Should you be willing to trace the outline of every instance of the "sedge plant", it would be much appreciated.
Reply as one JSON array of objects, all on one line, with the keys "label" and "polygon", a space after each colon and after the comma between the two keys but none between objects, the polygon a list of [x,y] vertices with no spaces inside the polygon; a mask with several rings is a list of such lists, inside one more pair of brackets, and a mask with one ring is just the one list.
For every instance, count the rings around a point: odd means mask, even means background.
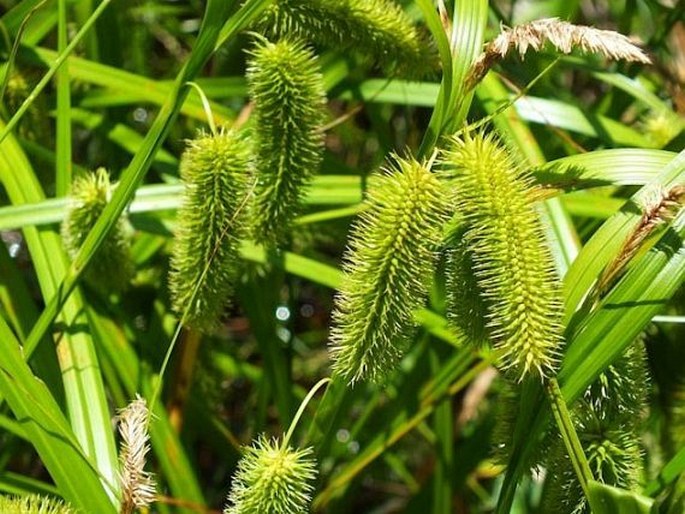
[{"label": "sedge plant", "polygon": [[[199,35],[195,37],[192,1],[177,10],[154,2],[132,13],[148,29],[130,32],[143,47],[187,60],[174,82],[148,77],[169,63],[139,54],[124,71],[116,69],[118,47],[94,21],[104,8],[99,6],[68,46],[62,37],[58,56],[42,40],[53,18],[39,16],[44,3],[25,1],[1,25],[23,50],[8,60],[46,60],[49,69],[32,94],[22,82],[8,84],[0,179],[15,204],[34,188],[31,164],[59,162],[55,183],[63,184],[70,157],[91,161],[92,148],[65,148],[65,122],[85,123],[92,138],[135,156],[116,187],[102,169],[75,180],[60,234],[75,264],[62,285],[38,301],[16,280],[1,281],[3,343],[20,349],[58,352],[62,369],[52,373],[18,358],[3,373],[1,396],[16,413],[1,409],[0,423],[9,433],[1,465],[31,437],[56,485],[33,481],[16,487],[53,491],[83,507],[78,483],[99,484],[98,513],[134,513],[161,501],[160,510],[200,511],[222,497],[230,466],[236,462],[225,514],[279,514],[352,510],[378,501],[381,481],[355,480],[374,463],[374,475],[388,466],[402,483],[397,506],[381,505],[376,510],[430,508],[433,514],[447,514],[459,500],[473,510],[491,509],[496,493],[482,487],[504,472],[497,513],[508,514],[522,475],[535,464],[540,472],[522,494],[542,485],[541,511],[579,514],[596,510],[591,487],[597,482],[620,488],[621,495],[647,504],[677,489],[683,422],[682,379],[659,380],[663,405],[664,472],[655,472],[643,462],[650,382],[646,370],[660,350],[649,347],[649,362],[637,335],[682,282],[683,158],[672,154],[679,142],[673,115],[655,94],[660,68],[641,74],[651,58],[631,40],[615,32],[548,18],[503,28],[488,42],[483,41],[488,15],[508,23],[498,4],[488,11],[487,2],[348,0],[208,2]],[[536,136],[509,107],[525,95],[556,90],[563,80],[537,78],[511,99],[497,93],[495,69],[509,80],[555,53],[552,67],[580,67],[575,51],[633,64],[591,75],[648,103],[653,119],[618,95],[603,101],[596,123],[579,123],[563,100],[554,105],[530,98],[534,108],[519,115],[559,126],[535,159]],[[154,391],[150,407],[139,397],[120,414],[120,484],[105,493],[101,475],[70,432],[90,435],[94,448],[112,429],[108,423],[85,425],[76,406],[98,400],[102,410],[125,404],[138,387]],[[79,329],[89,331],[102,366],[64,352],[62,326],[55,326],[55,349],[44,335],[90,260],[84,279],[92,286],[121,294],[96,296]],[[20,120],[64,63],[59,75],[76,84],[73,110],[60,80],[58,150]],[[311,420],[306,445],[293,442],[293,434],[319,384],[309,392],[284,437],[276,421],[290,420],[289,406],[305,393],[296,383],[312,383],[329,370],[334,380]],[[181,324],[189,328],[196,345],[179,359],[176,381],[164,376],[175,346],[168,347],[159,376],[150,371],[160,361],[160,341],[178,336]],[[1,512],[72,512],[48,498],[0,498]],[[41,270],[53,234],[23,224],[40,278],[54,270]],[[491,395],[484,371],[493,363],[500,375],[499,435],[489,434]],[[543,177],[524,161],[565,156],[580,171]],[[604,154],[586,150],[613,130],[631,144],[644,141],[644,147]],[[129,223],[121,216],[149,167],[159,173],[135,201],[131,216],[140,232],[131,248]],[[136,131],[126,130],[122,105],[162,104],[149,128],[146,109],[135,108]],[[553,195],[608,184],[594,200],[573,196],[567,204],[543,203]],[[95,400],[86,382],[68,382],[85,369],[106,383],[107,395]],[[300,249],[291,243],[301,230],[329,232],[327,242]],[[489,465],[482,442],[500,437],[504,470]],[[567,251],[569,270],[555,264],[560,253],[546,223],[579,252]],[[598,220],[640,185],[645,188],[597,231]],[[492,118],[500,136],[485,117],[466,126],[466,114],[489,109],[503,99]],[[241,271],[245,260],[282,269],[259,277]],[[2,277],[17,278],[19,266],[2,252]],[[65,35],[71,3],[58,0],[60,34]],[[65,465],[49,448],[49,441],[69,443]],[[197,88],[212,92],[184,100],[188,83]],[[63,205],[55,201],[37,216],[44,220]],[[48,306],[28,338],[37,305]],[[652,137],[634,133],[650,118]],[[423,106],[434,109],[425,135]],[[246,52],[234,35],[247,28]],[[547,118],[552,105],[570,119]],[[209,111],[210,132],[196,132]],[[337,289],[330,298],[309,283]],[[674,145],[661,152],[648,152],[649,145]],[[348,110],[349,98],[370,100]],[[145,200],[159,193],[164,208]],[[227,128],[214,128],[212,110]],[[160,211],[178,206],[174,220]],[[193,394],[201,384],[215,394]],[[401,96],[404,111],[389,106]],[[155,475],[145,469],[153,453]],[[374,173],[358,177],[367,162]],[[203,371],[192,375],[199,354]],[[187,409],[188,423],[174,422]],[[84,55],[68,58],[78,45]],[[411,448],[400,441],[411,432]],[[478,107],[469,112],[472,91]],[[84,40],[88,28],[101,32]],[[639,120],[628,128],[617,121]],[[236,287],[242,302],[231,302]],[[78,6],[79,21],[89,8]],[[429,81],[441,71],[441,84]]]}]

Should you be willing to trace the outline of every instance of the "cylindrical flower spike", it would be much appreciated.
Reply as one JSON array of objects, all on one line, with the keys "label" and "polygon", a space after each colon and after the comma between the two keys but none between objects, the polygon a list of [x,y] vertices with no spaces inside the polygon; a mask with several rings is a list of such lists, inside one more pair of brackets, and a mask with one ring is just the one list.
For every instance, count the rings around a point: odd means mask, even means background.
[{"label": "cylindrical flower spike", "polygon": [[319,167],[323,153],[324,134],[321,130],[325,114],[325,94],[322,77],[315,55],[302,42],[284,39],[276,43],[258,39],[247,73],[250,95],[254,103],[254,161],[258,179],[254,209],[254,237],[259,243],[282,243],[287,239],[292,221],[300,212],[305,187]]},{"label": "cylindrical flower spike", "polygon": [[182,158],[180,172],[185,185],[183,205],[179,211],[171,263],[172,270],[169,279],[174,311],[184,318],[185,325],[201,331],[209,331],[215,326],[229,299],[237,272],[239,260],[238,249],[240,239],[246,235],[248,198],[250,193],[250,163],[249,148],[245,140],[234,130],[225,130],[216,135],[203,135],[192,141]]},{"label": "cylindrical flower spike", "polygon": [[276,440],[271,440],[261,436],[252,447],[247,448],[238,465],[224,514],[307,514],[313,490],[312,483],[316,476],[316,465],[311,448],[296,450]]},{"label": "cylindrical flower spike", "polygon": [[442,184],[435,175],[416,161],[398,159],[395,167],[387,170],[370,189],[366,203],[367,208],[361,215],[354,229],[344,268],[344,278],[334,307],[331,352],[334,372],[351,382],[363,379],[381,381],[393,368],[401,358],[414,327],[413,311],[422,306],[430,286],[438,248],[442,238],[442,228],[446,218],[446,200]]},{"label": "cylindrical flower spike", "polygon": [[470,343],[478,345],[488,342],[487,320],[488,306],[483,296],[473,271],[474,263],[467,244],[463,238],[464,232],[463,227],[452,230],[445,249],[446,307],[446,313],[449,322],[465,335]]},{"label": "cylindrical flower spike", "polygon": [[[109,175],[104,168],[100,168],[93,173],[89,173],[75,179],[72,185],[70,200],[61,229],[63,241],[68,254],[73,258],[78,252],[87,235],[94,226],[110,200],[112,192]],[[134,268],[130,253],[130,228],[125,218],[121,217],[98,250],[86,271],[85,278],[93,286],[102,288],[107,291],[121,291],[127,287],[134,274]]]},{"label": "cylindrical flower spike", "polygon": [[397,3],[392,0],[315,0],[311,1],[291,0],[277,0],[269,10],[269,16],[264,24],[267,33],[277,37],[295,35],[312,42],[337,49],[346,48],[356,49],[364,55],[368,55],[392,74],[400,73],[414,77],[424,76],[437,70],[438,66],[437,54],[427,38],[422,35]]},{"label": "cylindrical flower spike", "polygon": [[4,514],[76,514],[76,510],[56,499],[44,496],[33,495],[19,497],[5,496],[0,496],[0,511]]},{"label": "cylindrical flower spike", "polygon": [[545,240],[540,220],[533,206],[534,194],[531,178],[514,161],[506,149],[491,136],[478,133],[463,139],[453,137],[443,155],[444,164],[451,181],[451,186],[456,204],[466,226],[465,240],[474,263],[474,269],[480,289],[489,306],[489,328],[496,347],[502,350],[504,367],[513,369],[520,379],[531,372],[542,377],[553,375],[562,338],[560,284],[553,267],[553,260]]}]

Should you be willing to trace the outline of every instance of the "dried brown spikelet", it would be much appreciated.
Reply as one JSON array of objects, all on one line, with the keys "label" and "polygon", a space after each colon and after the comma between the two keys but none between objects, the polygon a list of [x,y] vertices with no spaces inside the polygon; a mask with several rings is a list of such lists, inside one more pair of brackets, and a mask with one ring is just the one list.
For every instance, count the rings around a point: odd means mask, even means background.
[{"label": "dried brown spikelet", "polygon": [[643,207],[643,215],[624,243],[614,260],[606,267],[595,288],[596,295],[601,295],[614,283],[616,279],[625,269],[628,263],[638,252],[647,238],[661,225],[673,219],[685,202],[685,185],[676,185],[666,190],[660,188],[651,194],[645,201]]},{"label": "dried brown spikelet", "polygon": [[554,18],[548,18],[533,21],[510,28],[506,28],[493,40],[487,45],[484,51],[473,63],[466,80],[466,89],[472,89],[495,63],[505,58],[511,50],[515,49],[523,58],[530,48],[537,52],[548,42],[554,46],[559,53],[570,54],[575,48],[587,53],[597,53],[611,59],[647,64],[651,63],[649,57],[627,37],[615,31],[598,29],[593,27],[576,25]]},{"label": "dried brown spikelet", "polygon": [[148,427],[150,415],[146,401],[138,395],[135,400],[122,410],[118,417],[119,431],[122,440],[121,445],[120,458],[121,466],[120,475],[122,495],[120,514],[129,514],[138,508],[147,507],[156,500],[156,486],[152,474],[144,470],[147,454],[150,449]]}]

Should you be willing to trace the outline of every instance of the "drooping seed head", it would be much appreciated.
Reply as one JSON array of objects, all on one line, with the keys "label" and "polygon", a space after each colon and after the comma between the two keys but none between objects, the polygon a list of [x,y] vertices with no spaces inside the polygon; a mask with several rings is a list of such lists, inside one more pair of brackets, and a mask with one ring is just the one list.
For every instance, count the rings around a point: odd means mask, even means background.
[{"label": "drooping seed head", "polygon": [[254,102],[254,165],[258,179],[254,204],[254,237],[259,243],[280,244],[287,240],[293,219],[300,213],[305,189],[318,169],[323,155],[324,134],[321,129],[325,114],[325,93],[319,65],[313,52],[298,40],[283,39],[275,43],[260,39],[251,53],[247,74],[250,96]]},{"label": "drooping seed head", "polygon": [[489,331],[496,348],[501,349],[504,368],[512,369],[520,378],[529,373],[545,376],[553,375],[556,366],[558,353],[562,341],[560,284],[553,267],[553,260],[543,234],[541,222],[533,204],[534,193],[531,177],[517,165],[504,146],[492,137],[481,133],[463,138],[452,138],[443,154],[443,163],[449,178],[454,201],[465,225],[464,239],[471,256],[480,291],[488,306]]},{"label": "drooping seed head", "polygon": [[173,307],[176,313],[183,317],[186,325],[202,331],[209,331],[215,327],[224,309],[229,303],[240,260],[238,252],[239,242],[247,233],[247,205],[251,191],[251,174],[249,148],[244,138],[234,130],[225,130],[216,135],[202,134],[190,143],[181,160],[181,176],[185,186],[182,205],[177,214],[177,222],[172,253],[169,283]]},{"label": "drooping seed head", "polygon": [[387,170],[370,188],[364,210],[354,227],[345,260],[343,281],[336,299],[331,336],[331,354],[334,372],[351,382],[363,379],[382,381],[394,368],[403,354],[414,329],[413,311],[422,306],[430,285],[447,209],[443,186],[436,176],[417,161],[398,159],[396,166]]},{"label": "drooping seed head", "polygon": [[[110,182],[109,175],[103,167],[93,172],[76,178],[73,183],[68,206],[61,229],[62,238],[68,254],[74,259],[90,231],[95,225],[111,198],[113,186]],[[127,287],[134,274],[134,268],[130,252],[130,236],[131,230],[125,217],[122,216],[107,236],[91,260],[84,278],[91,284],[111,292],[121,291]]]}]

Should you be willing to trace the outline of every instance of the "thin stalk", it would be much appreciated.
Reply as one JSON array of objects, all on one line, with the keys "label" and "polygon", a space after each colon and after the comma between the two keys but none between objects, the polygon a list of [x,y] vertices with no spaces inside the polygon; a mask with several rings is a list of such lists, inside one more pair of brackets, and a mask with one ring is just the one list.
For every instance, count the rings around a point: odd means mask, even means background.
[{"label": "thin stalk", "polygon": [[561,57],[557,57],[524,87],[520,89],[510,101],[504,103],[491,113],[477,121],[464,127],[457,132],[458,135],[466,132],[471,132],[490,122],[490,121],[504,112],[514,105],[517,101],[527,94],[530,89],[542,78],[560,61]]},{"label": "thin stalk", "polygon": [[[71,107],[69,69],[67,63],[60,67],[57,76],[57,109],[56,126],[57,130],[56,153],[56,196],[65,196],[69,189],[72,179],[71,125],[70,111]],[[64,54],[68,43],[67,30],[67,0],[58,0],[58,51],[60,55]]]},{"label": "thin stalk", "polygon": [[574,426],[567,406],[558,384],[556,378],[550,378],[544,383],[544,388],[550,402],[553,415],[567,450],[569,456],[581,487],[588,501],[590,501],[589,490],[589,482],[594,480],[593,476],[578,436]]},{"label": "thin stalk", "polygon": [[[189,309],[185,309],[175,331],[166,353],[159,373],[157,383],[150,401],[150,405],[155,405],[161,391],[163,377],[165,373],[185,322]],[[233,217],[225,226],[217,242],[218,246],[221,242],[227,235],[233,221],[243,208],[246,208],[248,200],[251,198],[256,182],[255,180],[252,185],[242,204],[238,208]],[[195,285],[192,294],[190,303],[194,302],[199,290],[201,284],[204,280],[218,247],[215,247],[212,255],[205,265],[199,280]]]},{"label": "thin stalk", "polygon": [[198,331],[189,329],[185,331],[180,346],[180,354],[173,381],[173,389],[171,393],[171,399],[167,409],[169,413],[169,422],[176,432],[180,434],[183,423],[183,415],[191,385],[199,348],[202,340],[202,334]]},{"label": "thin stalk", "polygon": [[325,377],[315,384],[301,403],[296,413],[282,442],[282,447],[286,448],[298,423],[308,404],[319,389],[331,381],[331,377]]},{"label": "thin stalk", "polygon": [[196,90],[199,96],[203,106],[207,119],[207,123],[210,129],[212,135],[216,136],[217,132],[216,126],[213,114],[210,103],[206,95],[201,87],[195,82],[187,82],[186,85]]}]

